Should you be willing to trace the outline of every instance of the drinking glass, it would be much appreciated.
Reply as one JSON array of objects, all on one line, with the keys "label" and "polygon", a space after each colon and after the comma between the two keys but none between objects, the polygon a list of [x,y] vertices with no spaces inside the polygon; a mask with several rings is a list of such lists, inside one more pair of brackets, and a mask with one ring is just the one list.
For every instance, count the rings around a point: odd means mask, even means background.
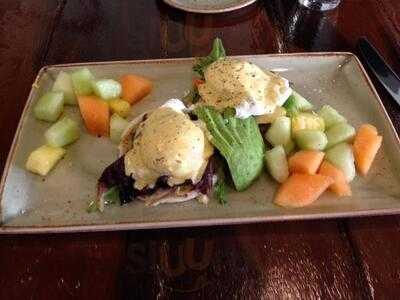
[{"label": "drinking glass", "polygon": [[335,8],[339,5],[340,1],[341,0],[298,0],[301,5],[310,9],[314,10],[323,11],[330,10]]}]

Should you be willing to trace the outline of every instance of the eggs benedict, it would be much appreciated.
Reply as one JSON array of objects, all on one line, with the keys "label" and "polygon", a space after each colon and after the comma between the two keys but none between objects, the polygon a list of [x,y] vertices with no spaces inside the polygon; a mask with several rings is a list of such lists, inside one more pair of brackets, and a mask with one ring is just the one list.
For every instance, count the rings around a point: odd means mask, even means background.
[{"label": "eggs benedict", "polygon": [[236,117],[242,118],[246,118],[250,116],[258,116],[273,113],[277,107],[282,106],[287,99],[292,93],[288,80],[268,71],[263,71],[253,63],[236,59],[225,58],[217,60],[205,68],[204,75],[205,82],[198,85],[198,91],[201,98],[200,104],[212,106],[219,110],[230,107],[236,109]]},{"label": "eggs benedict", "polygon": [[[185,112],[186,107],[179,99],[172,99],[150,113],[145,113],[133,121],[124,133],[119,148],[121,157],[118,163],[119,177],[124,177],[124,181],[129,182],[130,188],[125,185],[118,187],[123,192],[129,190],[130,197],[145,201],[150,205],[155,205],[166,202],[180,202],[193,199],[201,196],[203,201],[212,186],[213,169],[210,160],[213,153],[213,148],[205,134],[205,128],[199,120],[191,120],[190,116]],[[109,189],[113,185],[120,185],[114,180],[107,180],[107,176],[102,176],[98,182]]]}]

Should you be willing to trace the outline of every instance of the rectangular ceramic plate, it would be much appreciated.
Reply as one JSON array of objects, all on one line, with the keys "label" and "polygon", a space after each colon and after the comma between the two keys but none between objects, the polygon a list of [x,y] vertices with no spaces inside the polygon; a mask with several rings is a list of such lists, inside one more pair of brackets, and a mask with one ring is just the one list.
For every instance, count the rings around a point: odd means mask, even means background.
[{"label": "rectangular ceramic plate", "polygon": [[154,82],[154,92],[132,108],[132,117],[144,111],[158,106],[169,98],[180,98],[191,85],[193,59],[182,59],[112,62],[49,66],[41,70],[34,84],[21,119],[7,162],[0,187],[1,215],[0,233],[86,231],[134,229],[244,223],[252,222],[391,214],[400,213],[400,172],[399,139],[376,92],[357,58],[349,53],[314,53],[302,54],[245,56],[241,57],[267,69],[274,69],[293,82],[296,90],[312,101],[317,108],[324,104],[330,104],[345,116],[351,124],[358,127],[361,123],[370,123],[375,125],[384,138],[383,146],[367,178],[357,177],[352,183],[353,197],[340,199],[326,192],[320,199],[310,206],[298,209],[287,209],[275,206],[272,201],[277,185],[265,174],[245,192],[229,194],[228,205],[222,206],[212,199],[207,206],[194,201],[178,204],[171,204],[149,207],[138,201],[122,207],[117,205],[106,209],[104,213],[87,213],[86,209],[90,201],[95,198],[96,182],[103,169],[117,157],[117,148],[106,138],[98,138],[88,135],[83,126],[77,107],[68,107],[65,113],[80,122],[82,129],[82,136],[76,143],[68,147],[66,156],[46,178],[29,173],[24,168],[28,154],[44,142],[43,133],[50,125],[33,119],[32,109],[39,96],[50,89],[59,70],[72,71],[85,65],[89,67],[97,77],[117,78],[123,73],[134,73],[146,76]]}]

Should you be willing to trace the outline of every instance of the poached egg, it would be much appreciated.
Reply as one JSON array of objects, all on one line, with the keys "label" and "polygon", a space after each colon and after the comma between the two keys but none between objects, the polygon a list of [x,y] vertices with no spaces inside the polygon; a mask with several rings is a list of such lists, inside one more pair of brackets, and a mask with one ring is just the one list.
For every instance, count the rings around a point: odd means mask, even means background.
[{"label": "poached egg", "polygon": [[140,123],[134,135],[132,147],[125,155],[125,172],[127,176],[131,176],[135,180],[134,187],[140,190],[147,187],[151,188],[155,186],[157,179],[162,176],[168,176],[168,185],[172,186],[183,183],[187,180],[191,180],[194,184],[200,181],[208,162],[208,160],[213,153],[213,148],[206,136],[202,124],[198,121],[194,121],[183,111],[187,108],[179,99],[171,99],[164,104],[147,115],[146,119]]},{"label": "poached egg", "polygon": [[218,60],[208,66],[205,72],[205,83],[199,85],[198,90],[201,98],[202,104],[213,106],[218,110],[222,110],[229,107],[235,108],[236,112],[236,117],[243,118],[273,113],[276,107],[283,105],[292,92],[288,80],[268,71],[264,71],[254,64],[250,62],[234,59],[227,58]]}]

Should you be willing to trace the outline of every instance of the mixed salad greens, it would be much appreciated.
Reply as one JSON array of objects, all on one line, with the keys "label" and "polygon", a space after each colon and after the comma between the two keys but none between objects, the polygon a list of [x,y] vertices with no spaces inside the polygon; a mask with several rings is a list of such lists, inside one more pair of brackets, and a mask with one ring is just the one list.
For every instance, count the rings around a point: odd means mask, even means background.
[{"label": "mixed salad greens", "polygon": [[200,79],[204,80],[204,73],[206,68],[211,64],[219,59],[224,58],[226,57],[226,53],[221,39],[217,38],[213,41],[212,49],[209,55],[205,57],[201,58],[198,59],[196,63],[193,67],[193,71],[200,77]]}]

